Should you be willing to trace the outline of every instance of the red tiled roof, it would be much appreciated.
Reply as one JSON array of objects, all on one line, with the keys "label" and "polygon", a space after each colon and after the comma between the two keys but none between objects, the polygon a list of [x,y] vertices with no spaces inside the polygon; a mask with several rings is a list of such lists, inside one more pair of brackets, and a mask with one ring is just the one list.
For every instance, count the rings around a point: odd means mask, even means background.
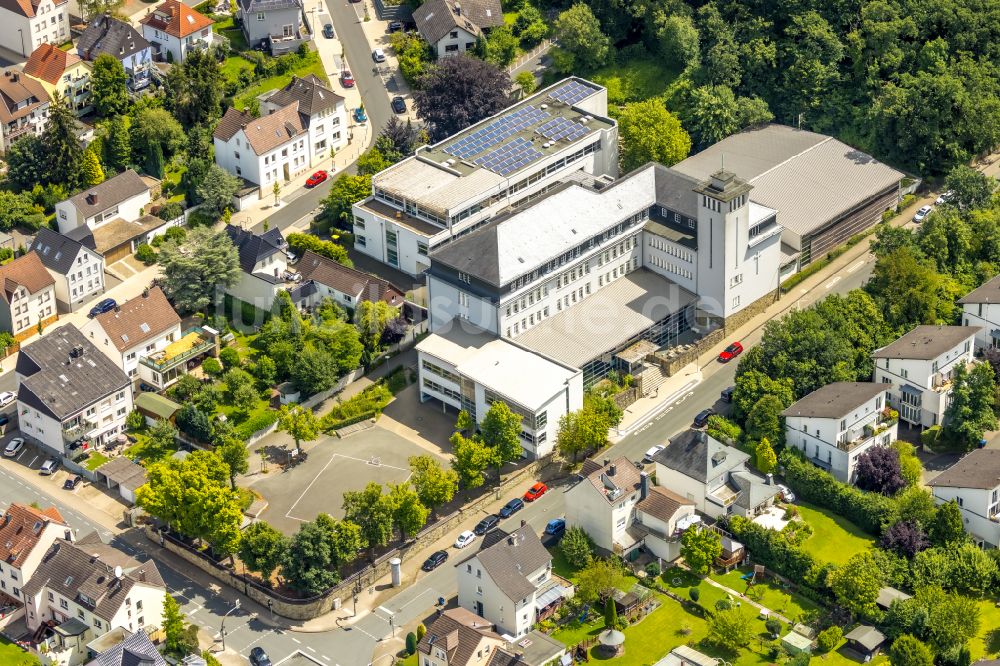
[{"label": "red tiled roof", "polygon": [[55,280],[47,271],[38,255],[33,251],[9,263],[0,267],[0,284],[3,288],[2,297],[9,303],[12,295],[18,286],[23,286],[30,294],[34,294],[42,289],[55,285]]},{"label": "red tiled roof", "polygon": [[141,23],[162,31],[176,38],[184,38],[214,24],[212,20],[177,0],[166,0],[139,21]]},{"label": "red tiled roof", "polygon": [[24,73],[29,76],[46,81],[54,85],[58,82],[67,68],[81,60],[76,54],[61,49],[49,43],[44,43],[34,50],[24,66]]},{"label": "red tiled roof", "polygon": [[7,511],[0,519],[0,560],[19,569],[37,543],[41,534],[50,523],[65,526],[65,521],[57,509],[53,507],[42,510],[26,505],[14,503],[10,505]]}]

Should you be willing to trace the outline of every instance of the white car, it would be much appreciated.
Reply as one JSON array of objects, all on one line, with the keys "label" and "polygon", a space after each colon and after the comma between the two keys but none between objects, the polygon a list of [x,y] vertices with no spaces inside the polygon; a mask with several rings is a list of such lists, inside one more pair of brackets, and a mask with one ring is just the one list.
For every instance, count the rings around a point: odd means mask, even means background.
[{"label": "white car", "polygon": [[664,445],[655,445],[646,451],[643,457],[643,462],[651,462],[656,454],[666,448]]},{"label": "white car", "polygon": [[16,399],[16,395],[12,392],[8,391],[3,391],[5,392],[0,392],[0,406],[5,406],[11,403]]},{"label": "white car", "polygon": [[795,502],[795,496],[791,489],[786,485],[782,484],[778,484],[777,486],[781,492],[782,498],[785,502]]},{"label": "white car", "polygon": [[921,207],[913,217],[913,221],[919,223],[926,219],[933,209],[931,205],[926,205]]},{"label": "white car", "polygon": [[466,530],[459,535],[454,545],[458,549],[464,548],[472,543],[476,538],[475,533],[469,530]]},{"label": "white car", "polygon": [[4,449],[4,457],[15,457],[24,445],[24,438],[17,437],[9,441]]},{"label": "white car", "polygon": [[952,190],[948,190],[940,195],[935,202],[936,205],[942,205],[948,203],[952,200],[954,196],[954,192]]}]

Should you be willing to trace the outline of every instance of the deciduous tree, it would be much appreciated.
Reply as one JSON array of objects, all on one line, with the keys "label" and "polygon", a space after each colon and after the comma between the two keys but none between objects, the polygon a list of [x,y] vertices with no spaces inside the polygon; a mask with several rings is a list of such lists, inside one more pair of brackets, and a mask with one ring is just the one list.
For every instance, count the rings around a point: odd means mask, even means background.
[{"label": "deciduous tree", "polygon": [[718,533],[698,526],[693,526],[685,531],[682,536],[680,553],[691,570],[700,575],[707,575],[715,559],[721,555],[722,551],[721,541]]},{"label": "deciduous tree", "polygon": [[352,175],[345,172],[338,176],[333,182],[328,195],[321,201],[322,215],[328,219],[340,224],[346,224],[351,218],[352,205],[362,200],[371,194],[371,175]]},{"label": "deciduous tree", "polygon": [[522,418],[519,414],[513,412],[507,404],[501,401],[494,401],[479,425],[482,441],[490,451],[492,465],[497,468],[497,476],[499,484],[502,465],[519,460],[524,453],[520,443],[520,437]]},{"label": "deciduous tree", "polygon": [[411,475],[409,480],[412,484],[422,504],[430,509],[434,516],[438,507],[451,501],[458,487],[459,477],[456,471],[452,469],[444,469],[436,459],[428,455],[412,456],[408,459]]},{"label": "deciduous tree", "polygon": [[961,511],[956,501],[952,500],[939,505],[929,529],[929,535],[931,540],[935,545],[940,546],[959,544],[967,540],[967,535],[964,529]]},{"label": "deciduous tree", "polygon": [[934,661],[933,654],[928,646],[912,635],[904,634],[894,640],[888,651],[889,661],[892,666],[933,666]]},{"label": "deciduous tree", "polygon": [[202,205],[200,210],[213,219],[219,219],[227,208],[231,208],[233,196],[238,192],[240,185],[239,179],[214,163],[208,170],[197,189],[197,195]]},{"label": "deciduous tree", "polygon": [[439,141],[481,120],[497,113],[508,105],[511,86],[509,76],[494,65],[465,54],[444,58],[431,68],[421,80],[422,87],[414,92],[414,104],[420,118],[428,125],[431,139]]},{"label": "deciduous tree", "polygon": [[977,363],[971,366],[964,364],[957,364],[952,374],[952,388],[945,414],[943,433],[954,442],[970,450],[981,440],[985,431],[997,428],[997,420],[994,410],[996,387],[993,371],[988,363]]},{"label": "deciduous tree", "polygon": [[598,68],[605,64],[610,50],[610,39],[601,31],[601,25],[587,4],[577,3],[568,9],[560,13],[555,23],[553,33],[559,45],[552,55],[558,70],[565,73],[585,73]]},{"label": "deciduous tree", "polygon": [[252,523],[244,530],[238,554],[240,559],[248,569],[259,574],[266,585],[271,586],[271,577],[287,558],[289,547],[289,539],[265,521],[259,520]]},{"label": "deciduous tree", "polygon": [[618,116],[622,172],[628,172],[651,161],[670,166],[684,159],[691,150],[691,139],[680,123],[677,117],[668,111],[661,100],[656,98],[625,105]]},{"label": "deciduous tree", "polygon": [[589,565],[593,558],[594,544],[587,532],[581,526],[573,526],[566,529],[563,537],[560,541],[560,550],[569,564],[576,568],[581,569]]},{"label": "deciduous tree", "polygon": [[878,612],[876,601],[879,591],[885,585],[884,573],[880,568],[876,559],[868,552],[862,552],[852,557],[848,562],[834,570],[830,576],[830,586],[837,598],[839,603],[851,612],[865,618],[874,618]]},{"label": "deciduous tree", "polygon": [[882,536],[880,544],[883,549],[890,550],[911,560],[919,552],[929,547],[930,543],[926,535],[917,523],[909,520],[901,520],[892,525]]},{"label": "deciduous tree", "polygon": [[217,452],[229,469],[229,475],[230,485],[233,490],[236,490],[235,477],[241,474],[246,474],[249,468],[248,463],[249,456],[246,444],[238,439],[234,438],[227,438],[225,442],[216,449]]},{"label": "deciduous tree", "polygon": [[123,114],[127,111],[129,104],[127,85],[127,75],[121,61],[108,54],[100,54],[94,60],[90,77],[91,85],[91,98],[97,113],[106,118],[117,116]]},{"label": "deciduous tree", "polygon": [[391,507],[393,523],[398,531],[403,541],[416,535],[424,526],[430,513],[429,509],[423,505],[418,494],[408,482],[398,484],[390,484],[387,500]]},{"label": "deciduous tree", "polygon": [[160,249],[159,262],[163,270],[163,288],[177,308],[186,312],[202,311],[214,300],[218,290],[235,285],[239,279],[241,271],[235,247],[224,232],[217,232],[209,227],[199,227],[190,231],[183,240],[170,240],[162,244]]},{"label": "deciduous tree", "polygon": [[167,93],[166,100],[175,117],[186,127],[208,124],[220,115],[224,80],[213,50],[195,49],[187,53],[183,63],[173,66],[168,73],[165,86]]},{"label": "deciduous tree", "polygon": [[451,436],[450,441],[452,446],[453,458],[451,464],[452,468],[458,475],[463,488],[472,489],[482,486],[485,480],[484,473],[491,463],[492,458],[491,452],[478,437],[467,438],[456,432]]},{"label": "deciduous tree", "polygon": [[997,189],[998,184],[996,179],[964,164],[959,164],[948,173],[944,186],[953,193],[949,203],[961,209],[985,208]]},{"label": "deciduous tree", "polygon": [[906,481],[903,477],[901,471],[898,452],[890,447],[877,446],[871,448],[858,457],[856,469],[856,485],[861,489],[888,495],[894,495],[906,486]]},{"label": "deciduous tree", "polygon": [[577,573],[577,586],[576,591],[582,601],[592,603],[603,597],[610,595],[625,586],[628,580],[627,574],[620,559],[610,557],[594,559]]},{"label": "deciduous tree", "polygon": [[557,445],[560,455],[571,458],[575,464],[579,454],[598,450],[604,447],[607,443],[610,424],[606,415],[585,405],[582,409],[568,413],[560,417],[557,439]]},{"label": "deciduous tree", "polygon": [[278,429],[286,433],[294,439],[297,454],[301,451],[301,442],[307,442],[316,439],[319,433],[319,422],[312,410],[296,405],[292,406],[282,405],[279,415]]},{"label": "deciduous tree", "polygon": [[722,648],[731,652],[737,652],[748,645],[754,636],[754,631],[750,617],[741,608],[729,608],[731,609],[717,611],[709,618],[707,640]]},{"label": "deciduous tree", "polygon": [[375,482],[369,482],[362,491],[348,491],[343,494],[343,507],[345,514],[345,519],[358,525],[363,543],[370,551],[372,558],[376,548],[387,545],[392,538],[394,526],[394,506],[389,496],[384,494],[382,486]]}]

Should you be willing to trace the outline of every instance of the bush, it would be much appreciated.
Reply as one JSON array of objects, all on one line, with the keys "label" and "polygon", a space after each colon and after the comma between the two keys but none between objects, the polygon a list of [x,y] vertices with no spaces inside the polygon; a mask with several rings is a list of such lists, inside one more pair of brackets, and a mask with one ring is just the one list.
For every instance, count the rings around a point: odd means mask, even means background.
[{"label": "bush", "polygon": [[268,410],[253,414],[245,421],[241,423],[233,429],[234,436],[241,440],[245,441],[251,437],[254,433],[268,428],[278,420],[278,416],[277,412]]},{"label": "bush", "polygon": [[661,573],[661,568],[656,562],[652,562],[645,567],[645,571],[648,577],[653,578],[658,577]]},{"label": "bush", "polygon": [[689,596],[693,602],[698,603],[700,596],[700,589],[695,586],[690,588],[689,588],[688,592]]},{"label": "bush", "polygon": [[419,623],[416,629],[416,634],[418,642],[426,635],[427,630],[424,623]]},{"label": "bush", "polygon": [[142,413],[137,410],[132,410],[126,418],[126,428],[133,431],[142,428],[145,422],[145,418]]},{"label": "bush", "polygon": [[765,622],[765,627],[768,633],[772,636],[776,636],[780,634],[783,628],[782,623],[778,620],[774,618],[768,618]]},{"label": "bush", "polygon": [[821,632],[817,637],[817,646],[820,652],[825,653],[832,651],[838,644],[843,637],[843,630],[838,626],[834,625],[829,627]]},{"label": "bush", "polygon": [[926,429],[920,434],[921,444],[928,449],[934,449],[938,444],[941,434],[941,427],[937,424]]},{"label": "bush", "polygon": [[593,557],[593,543],[587,532],[578,526],[574,526],[567,529],[560,543],[560,550],[567,561],[570,565],[579,569],[588,565],[591,561]]},{"label": "bush", "polygon": [[744,544],[758,562],[778,573],[799,582],[806,581],[811,572],[818,569],[818,565],[811,555],[796,545],[790,542],[784,534],[765,528],[739,516],[734,516],[728,520],[728,529],[740,541]]},{"label": "bush", "polygon": [[202,362],[202,370],[208,375],[214,377],[220,375],[223,369],[221,363],[216,358],[209,357]]},{"label": "bush", "polygon": [[413,655],[416,651],[418,641],[415,632],[410,632],[406,635],[405,642],[405,647],[407,655]]},{"label": "bush", "polygon": [[184,208],[182,202],[169,202],[161,207],[157,213],[157,215],[161,220],[170,221],[176,219],[184,214]]},{"label": "bush", "polygon": [[325,431],[346,425],[345,421],[352,419],[358,419],[352,422],[357,422],[380,412],[389,402],[392,398],[392,394],[384,383],[378,383],[366,389],[357,395],[344,402],[335,405],[331,411],[320,420],[321,428]]},{"label": "bush", "polygon": [[148,243],[142,243],[137,248],[135,254],[135,258],[147,265],[155,264],[157,260],[157,253]]},{"label": "bush", "polygon": [[240,356],[238,350],[233,347],[224,347],[219,354],[219,359],[226,369],[238,368],[241,364]]}]

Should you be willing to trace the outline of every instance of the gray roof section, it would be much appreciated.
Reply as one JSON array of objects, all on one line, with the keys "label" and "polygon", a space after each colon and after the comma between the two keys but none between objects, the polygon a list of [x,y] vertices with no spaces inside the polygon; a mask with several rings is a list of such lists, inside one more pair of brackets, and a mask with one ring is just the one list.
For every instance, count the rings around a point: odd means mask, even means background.
[{"label": "gray roof section", "polygon": [[1000,486],[1000,449],[976,449],[965,456],[949,468],[930,481],[928,485],[935,487],[969,488],[989,490]]},{"label": "gray roof section", "polygon": [[910,598],[912,596],[893,587],[888,586],[880,588],[876,602],[878,606],[887,609],[891,606],[894,601],[903,601]]},{"label": "gray roof section", "polygon": [[225,227],[226,233],[238,251],[239,261],[242,270],[247,273],[253,274],[254,267],[260,260],[279,252],[284,252],[281,248],[284,240],[280,231],[276,226],[261,234],[256,234],[235,225],[230,224]]},{"label": "gray roof section", "polygon": [[864,404],[877,396],[886,392],[886,385],[872,382],[835,382],[824,386],[803,397],[781,413],[782,417],[795,416],[819,418],[842,418],[852,410]]},{"label": "gray roof section", "polygon": [[524,525],[496,544],[479,552],[476,557],[494,582],[508,598],[517,601],[527,597],[535,591],[537,586],[526,577],[551,562],[552,558],[541,542],[531,525]]},{"label": "gray roof section", "polygon": [[732,476],[733,484],[738,488],[739,492],[736,502],[740,506],[750,509],[755,509],[777,495],[780,491],[777,485],[770,483],[763,477],[749,471],[733,471]]},{"label": "gray roof section", "polygon": [[972,291],[958,301],[959,304],[1000,303],[1000,274]]},{"label": "gray roof section", "polygon": [[[16,371],[25,376],[18,389],[18,399],[47,414],[59,421],[63,421],[95,402],[117,391],[128,388],[130,381],[127,375],[99,350],[71,323],[49,332],[20,350]],[[77,356],[72,355],[74,348],[80,348],[84,351]]]},{"label": "gray roof section", "polygon": [[123,641],[100,654],[93,660],[86,666],[137,666],[141,664],[145,666],[166,666],[167,663],[145,632],[140,630],[134,633]]},{"label": "gray roof section", "polygon": [[273,92],[267,101],[283,107],[295,102],[299,103],[298,109],[300,113],[310,117],[322,111],[335,108],[338,102],[343,102],[344,98],[334,92],[315,75],[311,74],[305,77],[293,76],[292,80],[285,86]]},{"label": "gray roof section", "polygon": [[654,457],[654,461],[703,483],[726,472],[744,471],[749,458],[747,454],[735,448],[722,444],[702,431],[688,430],[671,439],[668,446],[657,453]]},{"label": "gray roof section", "polygon": [[461,29],[477,37],[482,34],[480,27],[468,16],[456,11],[456,5],[462,4],[451,0],[428,0],[413,12],[413,19],[422,37],[429,43],[434,45],[456,28]]},{"label": "gray roof section", "polygon": [[656,203],[694,219],[698,217],[698,196],[694,190],[701,183],[698,179],[675,169],[665,167],[659,164],[654,165],[656,197]]},{"label": "gray roof section", "polygon": [[246,12],[266,12],[269,10],[275,10],[302,7],[301,0],[239,0],[240,7]]},{"label": "gray roof section", "polygon": [[78,41],[77,46],[78,55],[85,60],[92,61],[102,54],[108,54],[120,61],[132,55],[150,47],[150,43],[130,24],[111,17],[106,14],[100,14],[92,19]]},{"label": "gray roof section", "polygon": [[916,327],[895,341],[873,353],[873,358],[909,359],[916,360],[933,360],[955,347],[965,340],[973,338],[982,327],[965,326],[921,325]]},{"label": "gray roof section", "polygon": [[97,185],[83,191],[69,199],[83,217],[87,218],[141,194],[150,188],[134,170],[129,169],[116,176]]},{"label": "gray roof section", "polygon": [[27,248],[28,251],[35,251],[46,268],[60,275],[66,276],[73,267],[75,260],[84,245],[47,227],[40,227],[34,239]]},{"label": "gray roof section", "polygon": [[848,641],[852,641],[860,645],[869,651],[873,651],[885,643],[886,639],[885,635],[873,627],[868,625],[860,625],[845,636]]}]

